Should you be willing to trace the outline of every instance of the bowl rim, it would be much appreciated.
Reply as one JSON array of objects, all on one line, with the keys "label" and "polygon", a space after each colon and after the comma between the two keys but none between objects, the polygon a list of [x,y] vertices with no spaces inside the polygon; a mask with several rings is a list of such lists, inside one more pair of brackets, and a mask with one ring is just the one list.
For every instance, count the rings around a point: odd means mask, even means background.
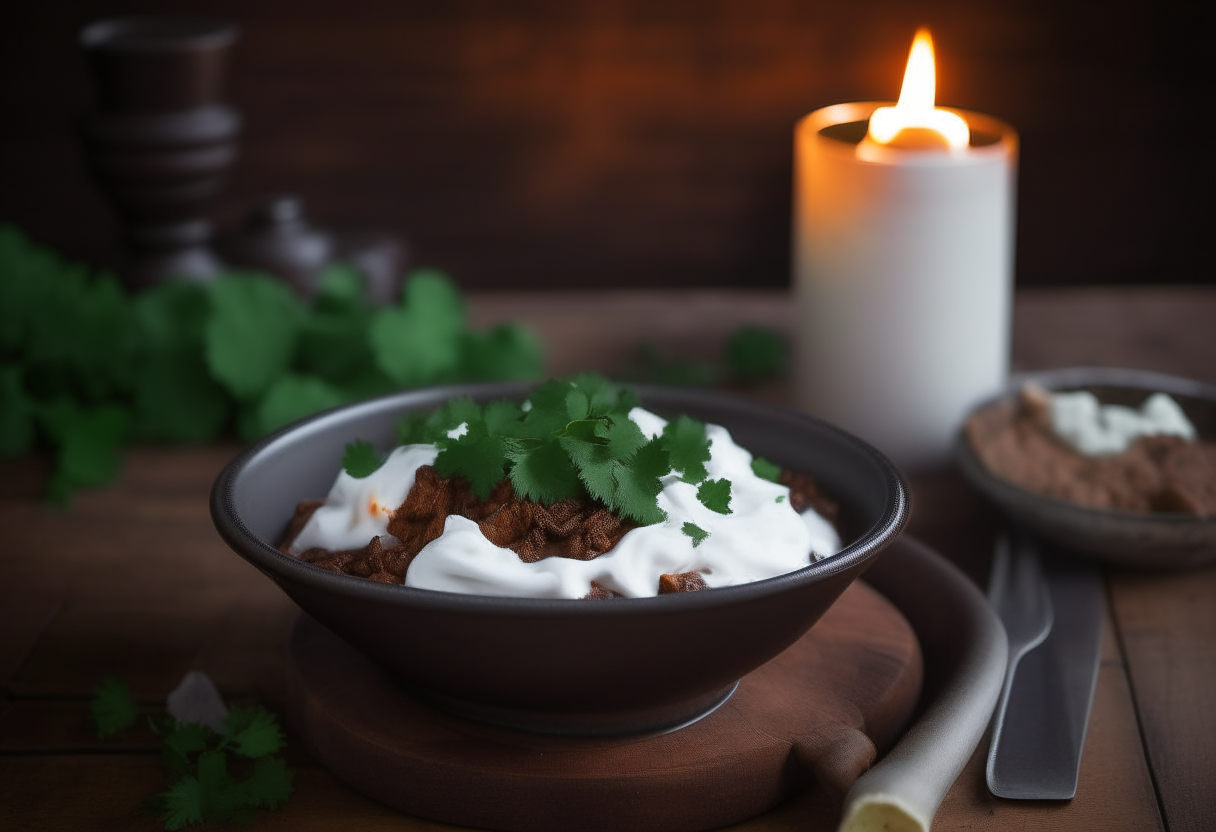
[{"label": "bowl rim", "polygon": [[844,572],[873,557],[901,533],[910,516],[910,491],[903,473],[872,445],[840,428],[810,415],[724,391],[629,383],[644,407],[648,395],[679,395],[693,408],[698,404],[747,412],[754,416],[797,422],[830,434],[871,459],[883,477],[887,504],[879,520],[837,553],[795,571],[752,582],[698,592],[673,593],[651,597],[604,599],[588,604],[585,599],[535,598],[479,595],[386,584],[324,570],[284,554],[254,534],[237,514],[232,493],[243,470],[258,457],[271,451],[301,431],[317,431],[362,414],[387,410],[405,412],[413,405],[431,406],[456,396],[469,395],[481,400],[527,394],[538,382],[497,382],[489,383],[446,385],[402,391],[332,408],[291,423],[266,436],[231,460],[215,479],[210,496],[210,511],[215,527],[228,546],[277,583],[276,572],[307,586],[383,604],[407,604],[414,608],[489,614],[574,615],[586,617],[665,613],[747,603]]},{"label": "bowl rim", "polygon": [[968,411],[956,436],[956,461],[964,474],[987,491],[1003,505],[1034,503],[1058,515],[1071,515],[1078,519],[1100,519],[1110,523],[1142,526],[1147,523],[1185,527],[1201,526],[1216,522],[1216,515],[1200,515],[1178,512],[1141,512],[1079,505],[1018,486],[990,471],[982,462],[966,438],[964,426],[971,417],[985,408],[1016,396],[1026,382],[1035,382],[1050,390],[1096,386],[1122,388],[1149,393],[1158,392],[1205,400],[1216,406],[1216,386],[1188,378],[1154,371],[1124,368],[1078,366],[1013,374],[1001,390],[981,400]]}]

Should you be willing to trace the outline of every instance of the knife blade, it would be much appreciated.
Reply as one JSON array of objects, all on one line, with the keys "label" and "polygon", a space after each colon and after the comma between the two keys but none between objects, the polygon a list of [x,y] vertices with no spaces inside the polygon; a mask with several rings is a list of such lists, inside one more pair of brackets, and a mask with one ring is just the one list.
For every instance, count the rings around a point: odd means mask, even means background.
[{"label": "knife blade", "polygon": [[1096,566],[1051,549],[1049,558],[1037,557],[1040,544],[1028,537],[1019,537],[1014,562],[1020,557],[1038,560],[1054,620],[1041,644],[1027,648],[1009,671],[1006,688],[994,720],[992,742],[986,770],[989,790],[996,796],[1017,799],[1067,800],[1074,796],[1099,666],[1103,621],[1103,588],[1101,575]]}]

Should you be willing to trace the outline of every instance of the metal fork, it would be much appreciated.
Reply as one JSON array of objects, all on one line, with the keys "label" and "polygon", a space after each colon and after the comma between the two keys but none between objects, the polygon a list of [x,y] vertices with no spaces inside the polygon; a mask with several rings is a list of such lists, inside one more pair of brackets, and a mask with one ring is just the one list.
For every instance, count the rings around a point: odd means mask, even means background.
[{"label": "metal fork", "polygon": [[992,737],[987,766],[987,778],[991,789],[994,776],[994,763],[1001,738],[1015,673],[1022,657],[1046,640],[1053,627],[1054,612],[1048,587],[1044,577],[1036,548],[1021,536],[1015,540],[1006,532],[996,542],[987,598],[1005,626],[1009,645],[1009,656],[1003,687],[993,720]]}]

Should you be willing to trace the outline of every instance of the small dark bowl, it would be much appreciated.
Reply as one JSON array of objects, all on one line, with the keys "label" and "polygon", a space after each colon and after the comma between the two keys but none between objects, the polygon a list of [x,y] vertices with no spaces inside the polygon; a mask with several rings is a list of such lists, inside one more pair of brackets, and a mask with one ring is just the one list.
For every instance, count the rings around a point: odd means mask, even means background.
[{"label": "small dark bowl", "polygon": [[282,588],[305,611],[394,675],[412,693],[451,712],[515,728],[565,734],[639,733],[673,728],[700,717],[728,698],[738,680],[797,640],[900,532],[909,514],[909,495],[899,472],[877,450],[841,430],[801,414],[717,393],[641,386],[636,388],[645,407],[669,417],[684,413],[727,427],[739,444],[788,468],[809,473],[841,504],[845,549],[799,571],[744,585],[641,599],[577,600],[486,597],[387,585],[325,571],[276,551],[297,500],[325,496],[339,468],[345,443],[361,437],[382,449],[393,447],[396,422],[409,410],[432,408],[453,395],[470,395],[479,400],[526,397],[529,386],[515,384],[454,387],[402,393],[332,410],[294,424],[264,439],[232,462],[218,477],[211,495],[212,518],[224,541]]},{"label": "small dark bowl", "polygon": [[[1216,517],[1163,512],[1145,513],[1083,507],[1024,489],[994,475],[980,461],[964,437],[959,436],[957,460],[963,475],[1012,519],[1047,539],[1098,561],[1147,569],[1183,569],[1216,562]],[[1066,368],[1018,376],[999,394],[976,406],[975,411],[1016,395],[1024,382],[1033,381],[1050,390],[1090,390],[1103,402],[1139,406],[1151,392],[1164,392],[1176,399],[1203,439],[1216,439],[1216,387],[1188,379],[1152,372],[1113,368]]]}]

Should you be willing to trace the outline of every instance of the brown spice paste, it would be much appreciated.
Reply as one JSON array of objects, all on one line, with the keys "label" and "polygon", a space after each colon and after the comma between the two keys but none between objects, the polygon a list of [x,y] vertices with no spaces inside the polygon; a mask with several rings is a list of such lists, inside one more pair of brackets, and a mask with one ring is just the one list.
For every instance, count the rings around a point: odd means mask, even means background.
[{"label": "brown spice paste", "polygon": [[1178,512],[1202,515],[1216,515],[1216,443],[1209,441],[1192,442],[1175,436],[1143,436],[1122,454],[1102,456],[1084,456],[1055,437],[1042,401],[1031,391],[1025,389],[1016,401],[1002,400],[972,415],[963,429],[967,440],[985,467],[998,477],[1027,490],[1086,507],[1142,512]]},{"label": "brown spice paste", "polygon": [[[527,564],[552,556],[590,560],[614,548],[627,531],[637,526],[618,518],[601,502],[589,500],[563,500],[548,506],[516,497],[508,479],[501,481],[485,501],[477,499],[464,477],[440,477],[430,465],[417,468],[414,485],[403,503],[393,513],[386,529],[400,543],[384,548],[378,535],[364,548],[340,551],[312,548],[299,555],[300,559],[329,571],[361,577],[387,584],[403,584],[409,564],[426,545],[443,534],[447,516],[457,514],[477,523],[483,535],[497,546],[511,549]],[[835,525],[839,507],[820,492],[811,476],[783,471],[780,482],[790,488],[790,504],[798,513],[810,506]],[[320,499],[299,502],[279,550],[290,555],[290,546],[315,511],[324,503]],[[698,572],[661,575],[658,594],[701,590],[707,585]],[[614,591],[593,581],[588,599],[622,597]]]}]

